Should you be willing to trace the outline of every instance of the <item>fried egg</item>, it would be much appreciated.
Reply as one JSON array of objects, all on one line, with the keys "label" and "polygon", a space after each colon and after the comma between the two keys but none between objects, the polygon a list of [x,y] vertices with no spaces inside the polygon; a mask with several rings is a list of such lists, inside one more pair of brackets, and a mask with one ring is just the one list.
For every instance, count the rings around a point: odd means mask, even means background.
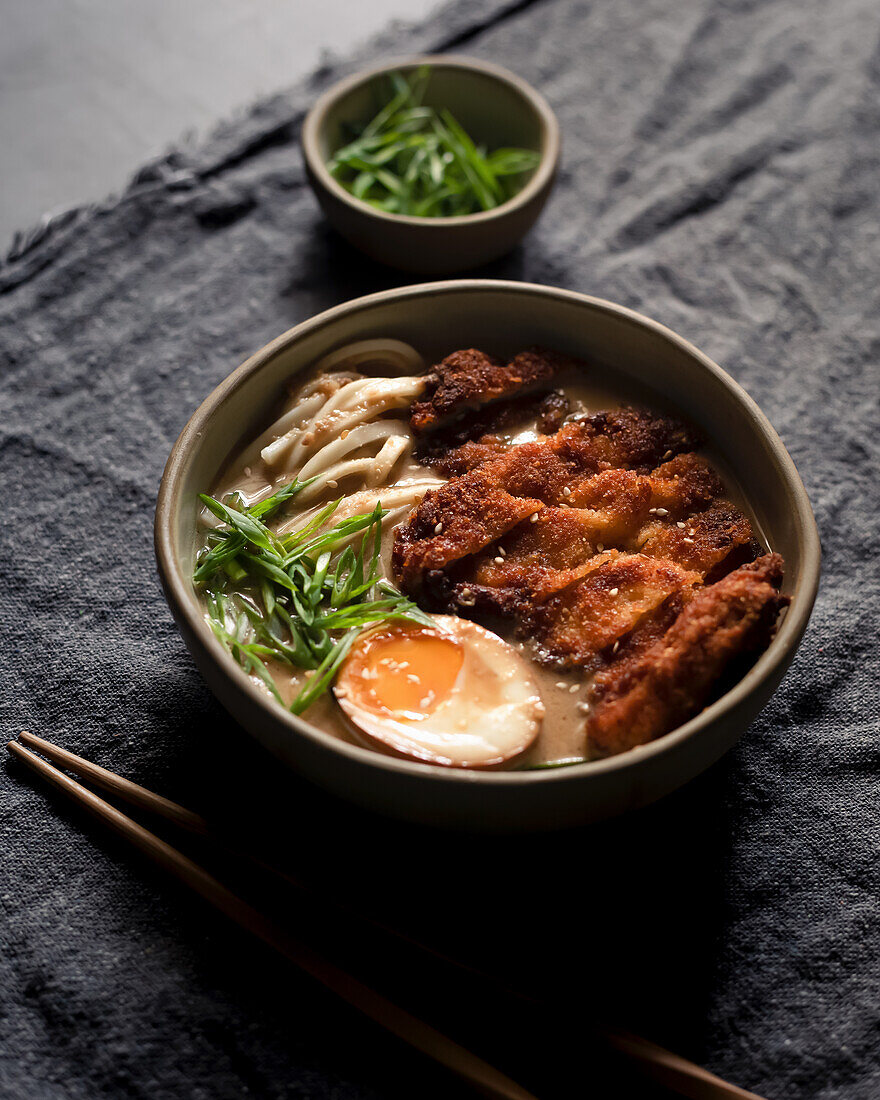
[{"label": "fried egg", "polygon": [[486,767],[503,763],[527,750],[538,734],[544,711],[539,691],[524,659],[504,640],[473,622],[453,616],[436,615],[432,627],[402,622],[384,624],[359,636],[339,672],[334,689],[336,699],[351,725],[369,741],[400,755],[425,762],[454,767]]}]

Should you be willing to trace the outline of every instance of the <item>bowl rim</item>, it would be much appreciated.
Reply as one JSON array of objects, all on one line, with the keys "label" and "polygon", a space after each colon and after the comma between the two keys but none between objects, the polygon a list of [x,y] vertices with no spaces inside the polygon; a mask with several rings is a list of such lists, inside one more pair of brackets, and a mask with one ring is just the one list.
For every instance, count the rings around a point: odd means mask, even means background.
[{"label": "bowl rim", "polygon": [[[376,221],[439,230],[481,224],[512,213],[526,206],[549,185],[557,169],[561,145],[561,133],[558,121],[547,100],[522,78],[499,64],[459,54],[429,54],[401,57],[355,73],[337,82],[319,97],[307,113],[301,129],[301,143],[305,160],[312,176],[322,188],[360,214]],[[319,137],[323,130],[329,110],[343,96],[355,88],[387,73],[423,64],[436,68],[462,69],[481,73],[509,86],[532,107],[539,119],[543,146],[538,167],[522,189],[497,207],[465,215],[426,217],[385,212],[352,195],[329,173],[319,148]]]},{"label": "bowl rim", "polygon": [[[759,406],[731,376],[695,346],[664,325],[622,305],[579,292],[537,284],[505,280],[463,278],[415,284],[374,293],[336,305],[296,325],[262,347],[222,380],[191,415],[170,452],[161,480],[155,513],[154,534],[157,563],[167,598],[177,616],[183,618],[223,676],[230,678],[270,718],[285,724],[294,736],[301,736],[348,759],[351,763],[411,777],[416,781],[455,784],[479,783],[499,787],[519,787],[525,784],[566,784],[621,770],[667,754],[703,732],[728,712],[733,711],[765,680],[777,673],[781,678],[806,628],[819,586],[821,547],[816,522],[804,485],[784,444]],[[439,298],[463,292],[485,292],[542,297],[608,312],[625,323],[648,329],[694,358],[738,400],[775,455],[793,503],[794,519],[803,552],[803,564],[795,583],[795,596],[770,644],[740,681],[689,721],[648,744],[611,757],[557,768],[490,771],[448,768],[395,757],[345,741],[314,726],[265,695],[232,658],[208,626],[190,582],[174,552],[175,507],[187,465],[216,410],[233,400],[243,384],[283,351],[307,335],[333,326],[343,316],[360,313],[382,303],[426,296]]]}]

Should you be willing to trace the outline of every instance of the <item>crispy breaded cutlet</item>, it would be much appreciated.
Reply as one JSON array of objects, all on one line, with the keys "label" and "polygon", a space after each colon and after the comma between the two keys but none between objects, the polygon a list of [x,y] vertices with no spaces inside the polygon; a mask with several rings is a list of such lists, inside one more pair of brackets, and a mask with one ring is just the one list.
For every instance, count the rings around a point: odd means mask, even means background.
[{"label": "crispy breaded cutlet", "polygon": [[700,573],[686,569],[671,561],[646,556],[617,553],[582,579],[543,602],[533,605],[529,610],[529,634],[537,643],[537,653],[561,666],[591,668],[595,667],[601,654],[633,630],[674,594],[685,593],[700,582]]},{"label": "crispy breaded cutlet", "polygon": [[547,388],[554,375],[563,368],[572,365],[575,361],[559,353],[533,347],[520,353],[507,363],[476,349],[466,349],[453,352],[432,368],[427,378],[427,387],[421,399],[412,404],[410,421],[413,431],[418,435],[448,426],[476,408],[483,412],[491,403]]},{"label": "crispy breaded cutlet", "polygon": [[536,432],[544,435],[553,434],[560,428],[571,407],[568,400],[560,391],[551,391],[543,395],[529,393],[506,400],[498,400],[486,407],[474,410],[444,429],[421,435],[417,438],[416,457],[421,464],[430,466],[446,477],[457,476],[482,463],[482,454],[492,455],[509,448],[510,444],[503,441],[499,434],[504,429],[528,422],[534,423]]},{"label": "crispy breaded cutlet", "polygon": [[468,441],[447,451],[442,448],[432,450],[427,454],[417,446],[416,456],[420,462],[431,467],[440,474],[448,478],[458,477],[510,451],[510,444],[499,436],[490,434],[483,436],[477,440]]},{"label": "crispy breaded cutlet", "polygon": [[[778,555],[762,553],[747,516],[724,496],[724,485],[711,465],[695,451],[698,439],[680,422],[637,409],[621,408],[563,421],[558,429],[527,443],[512,446],[495,433],[468,438],[468,419],[430,434],[423,455],[451,480],[426,496],[394,537],[393,568],[402,588],[429,608],[473,615],[503,615],[514,621],[519,635],[531,640],[537,661],[596,674],[586,734],[592,756],[612,755],[666,733],[704,706],[719,676],[734,657],[768,643],[780,609],[789,601],[779,595],[783,564]],[[472,351],[454,354],[448,389],[440,382],[426,405],[435,425],[471,400],[483,383],[497,401],[501,363]],[[489,425],[489,416],[469,412],[471,424]]]},{"label": "crispy breaded cutlet", "polygon": [[541,501],[509,494],[477,470],[467,479],[457,479],[425,494],[413,517],[396,532],[391,561],[395,572],[410,592],[418,591],[427,572],[444,569],[459,559],[476,554],[492,541],[496,540],[540,508]]},{"label": "crispy breaded cutlet", "polygon": [[734,657],[766,647],[772,635],[779,612],[790,601],[779,593],[784,567],[779,554],[767,554],[741,567],[714,584],[696,591],[665,632],[633,656],[611,664],[596,675],[592,688],[593,700],[586,724],[589,751],[592,756],[609,756],[648,742],[686,721],[704,705],[721,673]]},{"label": "crispy breaded cutlet", "polygon": [[[565,424],[556,435],[510,448],[426,495],[413,516],[395,535],[393,568],[404,589],[411,593],[419,592],[425,571],[448,567],[452,562],[476,553],[492,540],[500,537],[518,523],[510,499],[528,498],[528,508],[519,519],[530,517],[544,505],[565,506],[573,492],[594,476],[613,468],[650,468],[659,461],[695,444],[692,436],[676,421],[629,409],[622,409]],[[488,524],[480,518],[483,511],[490,515],[504,513],[506,524]],[[637,489],[645,514],[649,505],[650,487],[647,483]],[[482,542],[473,533],[483,531]],[[435,529],[439,522],[443,525],[439,533]]]}]

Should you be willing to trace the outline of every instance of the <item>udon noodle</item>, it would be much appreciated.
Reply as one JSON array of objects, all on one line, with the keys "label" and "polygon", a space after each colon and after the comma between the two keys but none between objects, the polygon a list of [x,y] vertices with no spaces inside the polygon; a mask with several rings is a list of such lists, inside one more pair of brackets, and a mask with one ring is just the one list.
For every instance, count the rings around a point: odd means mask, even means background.
[{"label": "udon noodle", "polygon": [[[414,438],[405,415],[411,403],[425,389],[424,360],[412,346],[394,339],[371,339],[339,348],[319,361],[305,382],[294,388],[280,416],[238,458],[233,478],[224,484],[223,493],[238,493],[248,507],[257,503],[291,480],[312,481],[291,503],[275,530],[280,535],[295,533],[310,523],[329,501],[340,500],[328,523],[370,512],[380,503],[386,513],[382,521],[383,541],[427,491],[440,485],[443,480],[413,461]],[[209,512],[205,522],[214,522]]]}]

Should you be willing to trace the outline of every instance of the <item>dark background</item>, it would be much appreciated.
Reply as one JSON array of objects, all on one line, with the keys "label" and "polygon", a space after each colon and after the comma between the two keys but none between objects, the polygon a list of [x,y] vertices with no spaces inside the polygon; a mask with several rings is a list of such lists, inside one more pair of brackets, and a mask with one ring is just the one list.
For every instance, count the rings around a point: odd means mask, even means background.
[{"label": "dark background", "polygon": [[[72,212],[18,237],[0,270],[0,469],[5,517],[0,530],[3,731],[28,728],[229,824],[336,897],[493,970],[550,1001],[563,1016],[458,984],[447,968],[408,966],[386,942],[364,949],[354,922],[318,913],[296,892],[257,895],[285,919],[546,1097],[658,1095],[634,1084],[589,1041],[590,1017],[619,1021],[769,1098],[869,1099],[880,1092],[878,1061],[878,797],[877,614],[878,464],[880,20],[874,0],[810,3],[482,1],[451,5],[419,28],[391,30],[345,61],[328,61],[297,87],[142,169],[120,199]],[[219,710],[191,665],[161,596],[151,554],[152,505],[166,455],[191,410],[241,359],[285,328],[347,298],[409,280],[364,260],[325,228],[305,181],[296,137],[303,112],[318,92],[346,71],[389,53],[454,48],[512,66],[548,96],[564,128],[564,168],[543,220],[517,251],[480,273],[567,286],[637,307],[690,338],[746,385],[779,430],[807,485],[824,541],[824,578],[811,626],[783,686],[734,752],[683,791],[636,816],[563,835],[491,840],[450,836],[366,817],[281,774]],[[0,769],[0,1092],[15,1097],[441,1097],[460,1088],[245,939],[11,766]],[[248,891],[262,890],[240,868],[223,866],[223,874]]]}]

